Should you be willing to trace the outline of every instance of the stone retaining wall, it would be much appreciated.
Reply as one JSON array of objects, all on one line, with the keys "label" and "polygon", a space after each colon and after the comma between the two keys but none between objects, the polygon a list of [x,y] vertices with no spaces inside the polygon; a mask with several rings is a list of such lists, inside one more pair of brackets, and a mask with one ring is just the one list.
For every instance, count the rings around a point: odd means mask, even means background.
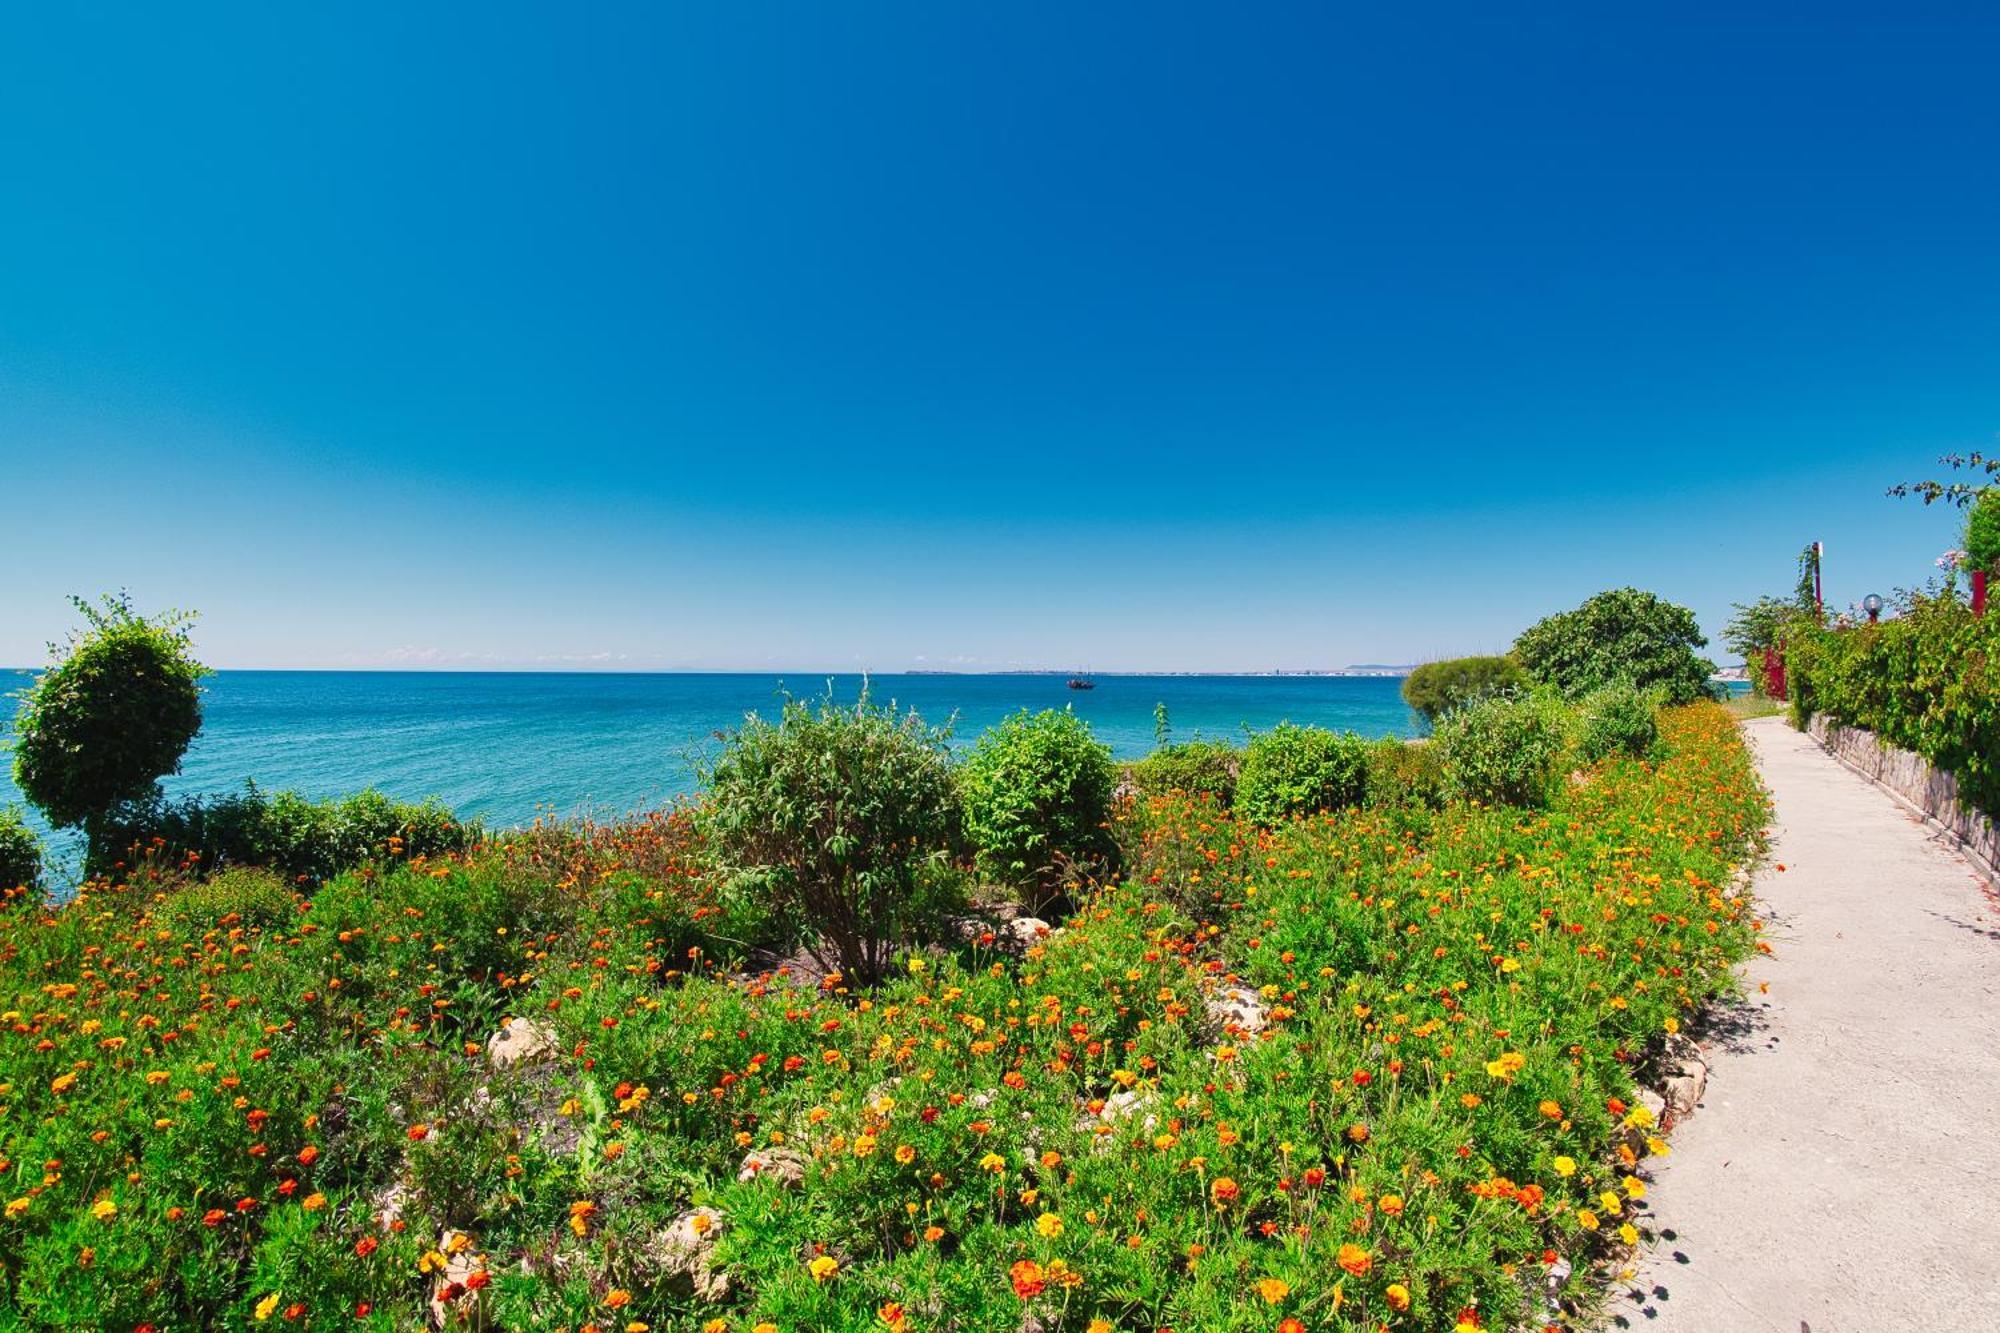
[{"label": "stone retaining wall", "polygon": [[2000,824],[1961,798],[1955,776],[1938,769],[1920,755],[1885,743],[1876,734],[1865,729],[1840,725],[1823,716],[1814,716],[1808,727],[1809,734],[1841,762],[1910,803],[1954,838],[1960,848],[1990,880],[2000,885]]}]

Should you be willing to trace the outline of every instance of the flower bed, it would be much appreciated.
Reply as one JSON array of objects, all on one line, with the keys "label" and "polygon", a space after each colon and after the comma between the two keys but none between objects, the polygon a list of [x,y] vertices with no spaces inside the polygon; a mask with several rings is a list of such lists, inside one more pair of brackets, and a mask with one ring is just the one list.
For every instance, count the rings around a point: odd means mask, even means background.
[{"label": "flower bed", "polygon": [[[1664,714],[1660,760],[1610,759],[1548,809],[1349,810],[1257,831],[1202,801],[1155,797],[1120,814],[1130,871],[1021,953],[992,938],[904,955],[892,979],[864,994],[711,968],[703,886],[675,839],[648,839],[642,866],[593,841],[343,876],[289,908],[97,883],[64,909],[0,908],[0,1284],[27,1325],[416,1327],[435,1318],[480,1327],[619,1330],[1442,1329],[1559,1322],[1549,1298],[1631,1224],[1646,1154],[1666,1148],[1637,1100],[1632,1072],[1757,943],[1748,901],[1727,891],[1766,814],[1737,730],[1718,707]],[[503,1063],[487,1046],[511,1015]]]}]

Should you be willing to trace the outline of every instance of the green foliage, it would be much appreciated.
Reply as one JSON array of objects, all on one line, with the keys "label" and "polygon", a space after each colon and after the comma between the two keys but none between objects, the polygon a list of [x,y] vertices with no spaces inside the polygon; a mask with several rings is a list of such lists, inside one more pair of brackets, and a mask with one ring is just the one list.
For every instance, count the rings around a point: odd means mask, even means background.
[{"label": "green foliage", "polygon": [[[20,1329],[429,1329],[437,1249],[479,1276],[446,1301],[451,1329],[704,1329],[883,1333],[904,1301],[910,1327],[984,1333],[1112,1327],[1266,1333],[1297,1317],[1318,1333],[1451,1329],[1470,1308],[1497,1329],[1531,1300],[1594,1307],[1623,1249],[1576,1218],[1637,1171],[1630,1153],[1662,1152],[1633,1084],[1650,1044],[1722,990],[1758,940],[1750,897],[1717,893],[1752,847],[1765,813],[1740,732],[1718,707],[1667,712],[1658,764],[1611,762],[1544,813],[1454,804],[1418,822],[1366,808],[1260,829],[1192,800],[1120,809],[1144,829],[1144,864],[1094,894],[1030,955],[916,953],[866,997],[705,967],[678,931],[715,886],[692,818],[562,828],[483,844],[463,861],[346,873],[285,909],[272,882],[165,892],[156,882],[90,881],[65,906],[0,914],[0,1007],[26,1016],[4,1045],[0,1159],[17,1165],[0,1200],[0,1306]],[[658,1238],[700,1205],[720,1215],[713,1258],[729,1289],[697,1297],[664,1266]],[[1262,1039],[1202,1018],[1220,978],[1265,996]],[[484,1054],[504,1019],[534,1022],[548,1049],[502,1072]],[[746,1152],[785,1148],[796,1175],[788,1185],[744,1168]],[[1575,1264],[1566,1285],[1529,1259],[1551,1249]]]},{"label": "green foliage", "polygon": [[1366,762],[1366,804],[1372,808],[1391,809],[1420,809],[1441,806],[1445,798],[1445,783],[1437,747],[1433,744],[1408,742],[1391,737],[1376,741],[1368,747]]},{"label": "green foliage", "polygon": [[1985,570],[1991,573],[2000,572],[2000,484],[1983,491],[1967,512],[1963,540],[1967,565],[1973,570]]},{"label": "green foliage", "polygon": [[92,866],[99,867],[147,853],[162,861],[186,861],[198,869],[244,866],[267,867],[295,883],[317,884],[346,869],[377,860],[438,856],[471,848],[484,834],[477,822],[463,823],[438,801],[397,802],[372,789],[335,800],[313,801],[291,791],[266,792],[251,784],[240,795],[169,800],[157,795],[118,807],[103,819]]},{"label": "green foliage", "polygon": [[1241,751],[1223,742],[1197,740],[1161,747],[1131,767],[1133,784],[1148,796],[1164,796],[1174,791],[1198,797],[1208,797],[1218,806],[1229,807],[1234,799],[1239,773],[1244,757]]},{"label": "green foliage", "polygon": [[1660,700],[1656,691],[1640,689],[1628,683],[1619,683],[1595,691],[1581,702],[1582,722],[1580,747],[1583,760],[1594,763],[1615,754],[1645,759],[1655,752],[1659,735],[1657,716]]},{"label": "green foliage", "polygon": [[5,902],[17,889],[32,891],[39,887],[42,867],[41,841],[25,823],[16,807],[0,805],[0,902]]},{"label": "green foliage", "polygon": [[806,932],[805,945],[823,963],[862,983],[879,979],[890,957],[950,901],[958,886],[951,867],[963,841],[963,816],[942,730],[872,703],[865,692],[853,707],[787,700],[777,724],[751,715],[704,774],[708,796],[702,819],[739,892],[764,899],[774,911]]},{"label": "green foliage", "polygon": [[1533,807],[1545,806],[1558,794],[1575,757],[1579,715],[1553,694],[1539,692],[1525,696],[1487,699],[1447,716],[1439,725],[1433,740],[1447,792],[1453,797],[1485,803]]},{"label": "green foliage", "polygon": [[1938,461],[1954,473],[1962,473],[1970,479],[1932,480],[1898,484],[1889,488],[1888,495],[1895,496],[1918,495],[1926,505],[1941,501],[1959,507],[1971,505],[1983,494],[2000,484],[2000,455],[1987,455],[1974,451],[1967,455],[1947,454]]},{"label": "green foliage", "polygon": [[1425,663],[1415,668],[1402,686],[1402,696],[1407,704],[1434,724],[1449,711],[1491,696],[1510,693],[1526,687],[1529,679],[1518,663],[1510,656],[1471,656]]},{"label": "green foliage", "polygon": [[1108,825],[1117,776],[1108,748],[1093,738],[1087,724],[1068,710],[1023,711],[984,732],[959,772],[968,827],[982,871],[999,882],[1027,891],[1044,901],[1058,895],[1073,869],[1101,866],[1115,859],[1117,849]]},{"label": "green foliage", "polygon": [[1724,645],[1747,662],[1759,659],[1781,639],[1793,622],[1803,616],[1810,619],[1812,612],[1810,600],[1803,607],[1794,599],[1764,596],[1749,604],[1733,603],[1733,613],[1723,630],[1721,638]]},{"label": "green foliage", "polygon": [[1847,629],[1817,629],[1789,641],[1787,657],[1794,720],[1802,727],[1817,714],[1872,731],[1892,745],[1917,752],[1957,778],[1966,797],[1990,814],[2000,814],[2000,613],[1977,617],[1953,597],[1915,598],[1902,615]]},{"label": "green foliage", "polygon": [[1647,592],[1626,588],[1596,594],[1575,610],[1549,616],[1522,633],[1515,643],[1515,654],[1531,676],[1560,690],[1567,698],[1579,698],[1603,686],[1624,682],[1644,688],[1657,687],[1666,703],[1683,704],[1710,696],[1707,680],[1715,665],[1696,654],[1707,643],[1692,612]]},{"label": "green foliage", "polygon": [[89,624],[63,647],[52,649],[55,660],[24,693],[14,725],[15,778],[24,795],[57,827],[91,826],[115,805],[147,796],[161,777],[174,772],[201,723],[200,681],[208,671],[189,655],[190,617],[171,612],[155,618],[140,617],[124,594],[104,597],[97,606],[75,597],[72,602]]},{"label": "green foliage", "polygon": [[1356,805],[1365,797],[1368,743],[1355,734],[1284,723],[1252,739],[1245,751],[1237,786],[1235,808],[1240,816],[1256,824],[1273,825],[1294,817]]},{"label": "green foliage", "polygon": [[303,899],[272,871],[254,867],[228,868],[209,878],[171,891],[161,917],[198,933],[209,929],[239,926],[275,927],[297,915]]}]

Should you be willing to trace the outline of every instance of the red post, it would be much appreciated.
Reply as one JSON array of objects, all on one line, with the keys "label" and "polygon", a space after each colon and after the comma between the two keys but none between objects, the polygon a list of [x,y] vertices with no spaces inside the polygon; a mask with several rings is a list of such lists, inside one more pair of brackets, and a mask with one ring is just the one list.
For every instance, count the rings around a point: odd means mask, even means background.
[{"label": "red post", "polygon": [[1782,643],[1776,643],[1768,650],[1763,659],[1764,677],[1764,691],[1767,698],[1779,701],[1787,700],[1787,683],[1783,647]]},{"label": "red post", "polygon": [[1981,569],[1972,572],[1972,593],[1971,608],[1974,616],[1983,616],[1986,610],[1988,571]]}]

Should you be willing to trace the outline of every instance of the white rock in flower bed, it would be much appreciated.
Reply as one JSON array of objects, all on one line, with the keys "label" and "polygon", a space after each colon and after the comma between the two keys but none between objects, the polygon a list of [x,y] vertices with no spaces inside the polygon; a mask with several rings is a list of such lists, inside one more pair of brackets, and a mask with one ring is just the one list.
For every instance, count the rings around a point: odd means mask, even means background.
[{"label": "white rock in flower bed", "polygon": [[1262,997],[1256,992],[1241,985],[1229,985],[1204,997],[1204,1007],[1210,1030],[1214,1036],[1232,1035],[1255,1036],[1263,1031],[1268,1021],[1268,1012]]},{"label": "white rock in flower bed", "polygon": [[487,1042],[487,1056],[493,1068],[504,1070],[520,1063],[542,1059],[554,1055],[557,1049],[557,1038],[553,1029],[534,1020],[516,1017],[502,1021],[503,1025]]},{"label": "white rock in flower bed", "polygon": [[727,1272],[714,1266],[714,1250],[724,1228],[722,1215],[712,1208],[698,1207],[681,1214],[654,1238],[653,1258],[659,1264],[662,1280],[678,1290],[706,1301],[721,1301],[729,1295],[730,1279]]},{"label": "white rock in flower bed", "polygon": [[789,1147],[778,1145],[751,1150],[743,1159],[737,1177],[739,1183],[760,1180],[772,1180],[782,1187],[791,1187],[801,1184],[805,1178],[807,1161],[804,1155]]},{"label": "white rock in flower bed", "polygon": [[1030,916],[1022,916],[1006,922],[1002,929],[1015,943],[1024,948],[1035,945],[1055,933],[1055,929],[1042,919]]}]

